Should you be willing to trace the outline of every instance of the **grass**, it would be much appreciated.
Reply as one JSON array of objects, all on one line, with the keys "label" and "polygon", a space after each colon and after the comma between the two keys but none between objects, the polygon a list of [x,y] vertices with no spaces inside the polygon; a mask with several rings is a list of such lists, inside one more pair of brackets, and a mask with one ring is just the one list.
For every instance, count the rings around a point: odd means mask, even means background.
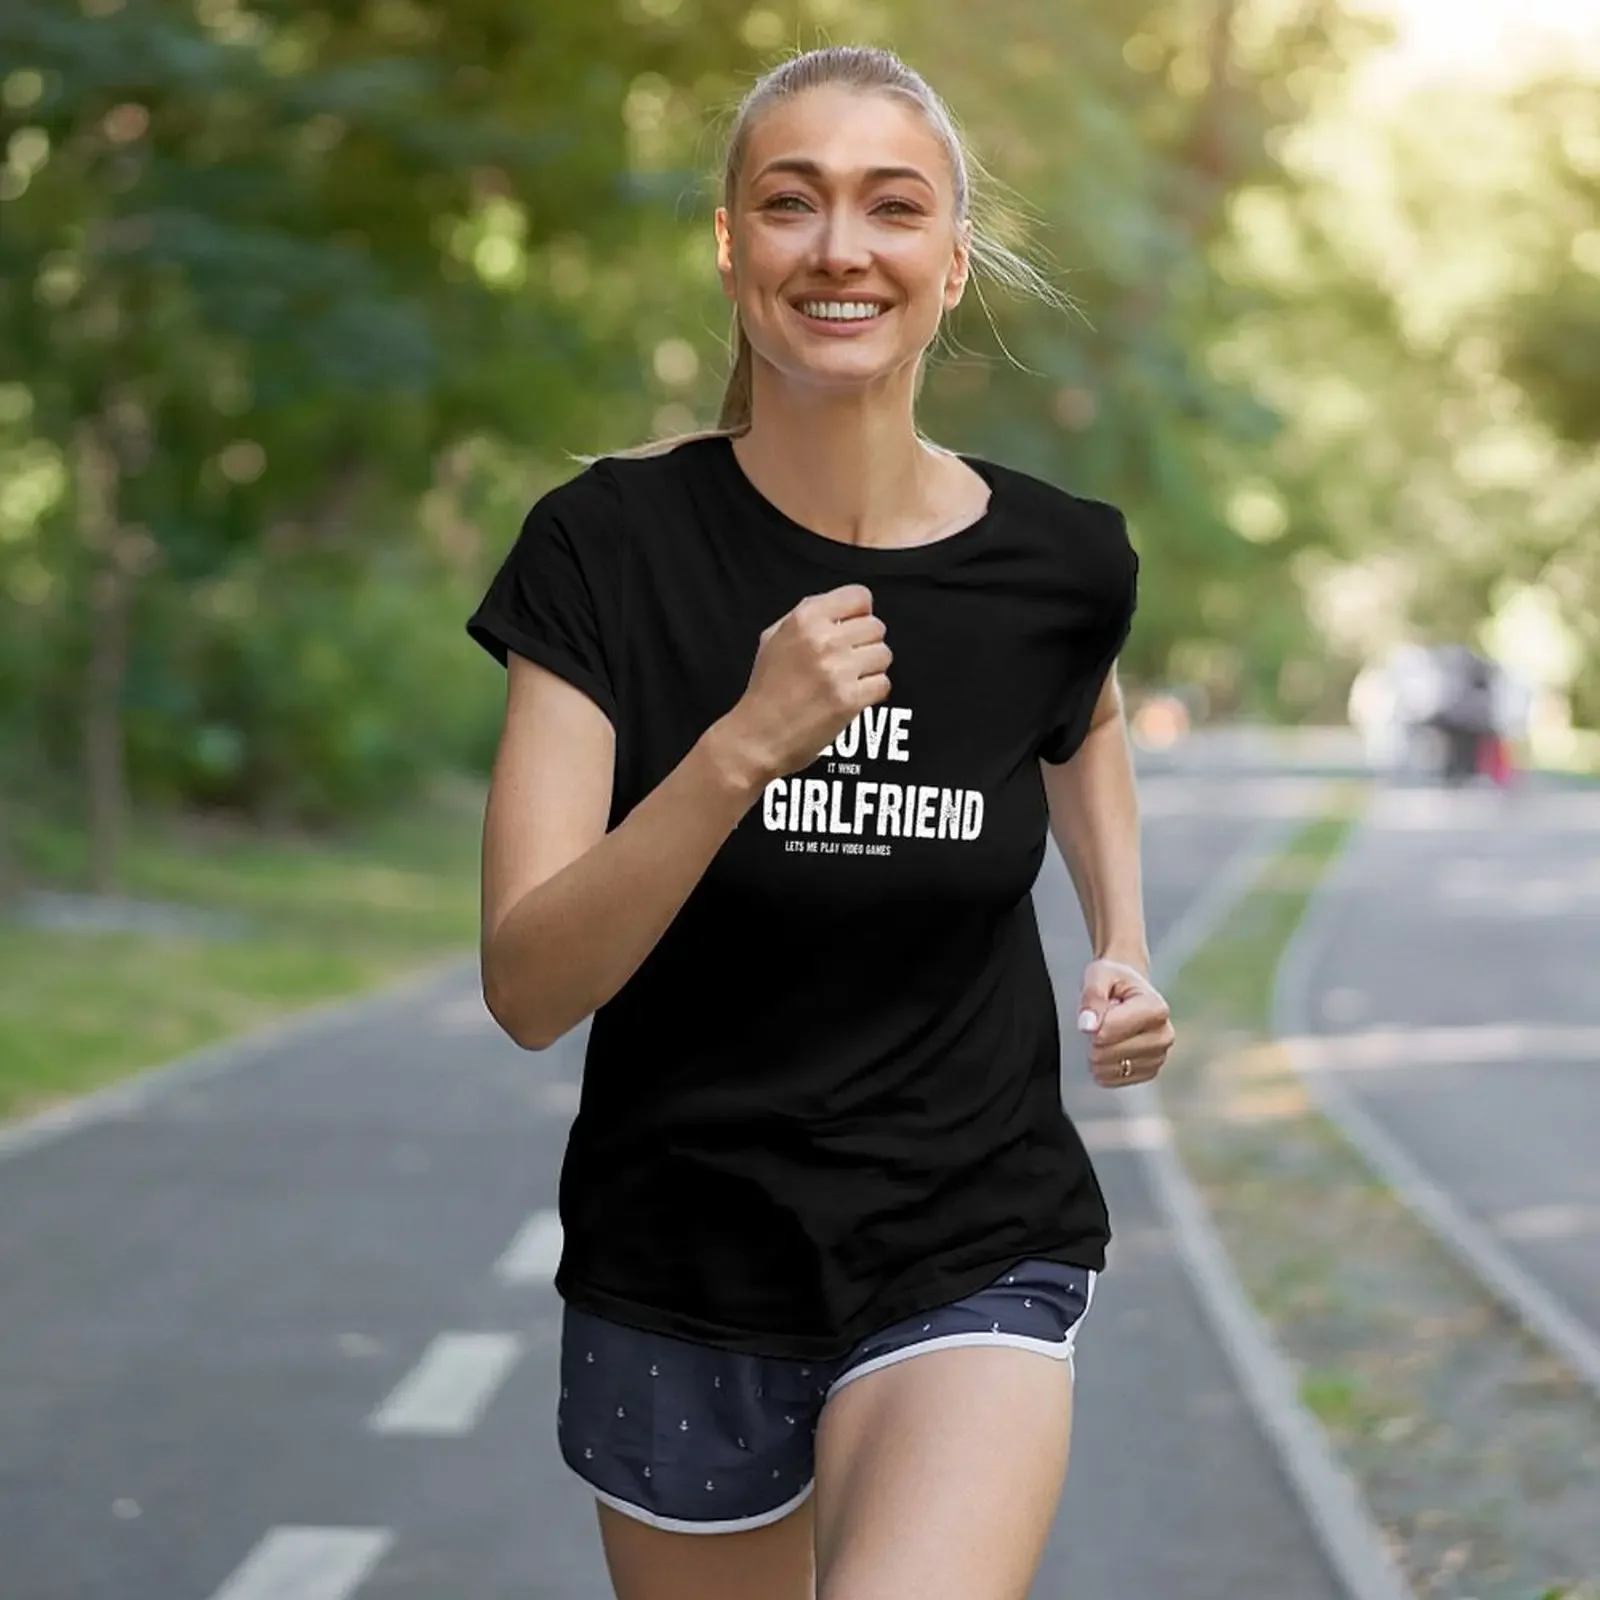
[{"label": "grass", "polygon": [[[26,1114],[312,1004],[373,988],[443,956],[469,951],[477,933],[479,795],[465,786],[441,790],[421,809],[338,839],[280,835],[193,819],[140,819],[125,851],[121,890],[127,898],[184,906],[238,920],[239,936],[58,932],[0,920],[0,1119]],[[82,834],[48,818],[34,816],[18,829],[18,854],[25,875],[36,888],[76,889],[84,878]]]},{"label": "grass", "polygon": [[1416,1593],[1425,1600],[1600,1600],[1600,1529],[1591,1513],[1600,1484],[1600,1409],[1572,1375],[1537,1346],[1442,1249],[1316,1108],[1271,1024],[1276,969],[1313,893],[1345,842],[1361,793],[1352,787],[1335,791],[1325,812],[1304,826],[1269,863],[1219,933],[1180,972],[1169,993],[1182,1033],[1161,1083],[1179,1154],[1200,1190],[1250,1298],[1298,1371],[1301,1396],[1358,1482]]}]

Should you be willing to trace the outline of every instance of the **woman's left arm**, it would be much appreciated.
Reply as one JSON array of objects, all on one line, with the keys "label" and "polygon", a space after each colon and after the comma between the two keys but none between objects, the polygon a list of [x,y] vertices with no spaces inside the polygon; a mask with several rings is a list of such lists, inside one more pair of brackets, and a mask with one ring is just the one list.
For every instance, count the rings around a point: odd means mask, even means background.
[{"label": "woman's left arm", "polygon": [[1096,1081],[1111,1088],[1152,1079],[1166,1060],[1174,1039],[1169,1007],[1152,983],[1143,907],[1138,803],[1120,691],[1114,667],[1107,675],[1082,744],[1067,763],[1041,763],[1052,832],[1076,889],[1094,955],[1085,971],[1078,1018],[1079,1030],[1092,1036],[1089,1061]]}]

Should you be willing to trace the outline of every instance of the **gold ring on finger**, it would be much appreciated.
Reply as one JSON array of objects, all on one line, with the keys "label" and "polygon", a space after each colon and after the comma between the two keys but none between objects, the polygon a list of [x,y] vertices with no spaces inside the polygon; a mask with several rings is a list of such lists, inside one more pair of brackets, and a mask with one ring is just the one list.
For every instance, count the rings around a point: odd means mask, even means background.
[{"label": "gold ring on finger", "polygon": [[1133,1063],[1130,1058],[1125,1058],[1120,1061],[1121,1077],[1125,1079],[1131,1075]]}]

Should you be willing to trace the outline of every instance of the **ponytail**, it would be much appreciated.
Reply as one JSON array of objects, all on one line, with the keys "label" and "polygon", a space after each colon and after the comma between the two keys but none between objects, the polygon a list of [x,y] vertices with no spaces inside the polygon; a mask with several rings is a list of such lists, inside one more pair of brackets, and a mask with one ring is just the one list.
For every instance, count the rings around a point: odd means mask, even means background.
[{"label": "ponytail", "polygon": [[597,455],[593,454],[571,455],[575,462],[587,466],[603,459],[646,459],[667,453],[685,444],[716,438],[734,438],[748,432],[753,414],[753,352],[736,313],[732,333],[733,358],[716,427],[686,432]]},{"label": "ponytail", "polygon": [[753,352],[736,312],[733,327],[733,361],[725,389],[718,418],[717,431],[733,435],[742,434],[750,428],[753,412]]}]

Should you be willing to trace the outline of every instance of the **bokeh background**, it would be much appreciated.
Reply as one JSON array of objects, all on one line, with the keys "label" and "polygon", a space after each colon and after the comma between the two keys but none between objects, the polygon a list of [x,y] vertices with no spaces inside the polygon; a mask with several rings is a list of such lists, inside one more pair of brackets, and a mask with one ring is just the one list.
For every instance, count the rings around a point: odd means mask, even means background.
[{"label": "bokeh background", "polygon": [[[923,422],[933,437],[1124,506],[1143,561],[1140,615],[1121,669],[1143,768],[1151,931],[1164,951],[1217,922],[1257,823],[1327,809],[1324,778],[1382,791],[1289,996],[1272,979],[1313,884],[1342,849],[1342,801],[1283,853],[1198,956],[1180,1003],[1190,1056],[1163,1076],[1177,1140],[1240,1271],[1423,1600],[1600,1597],[1600,1424],[1578,1367],[1600,1373],[1595,974],[1600,948],[1600,12],[1575,0],[231,0],[5,0],[0,9],[0,1157],[0,1289],[0,1597],[281,1596],[288,1569],[406,1596],[602,1595],[588,1505],[543,1431],[553,1370],[554,1172],[581,1075],[581,1036],[523,1057],[487,1024],[473,972],[481,798],[503,704],[502,676],[462,628],[531,501],[590,454],[712,421],[729,334],[709,228],[722,133],[754,76],[797,45],[876,41],[897,47],[947,97],[990,177],[981,196],[995,230],[1038,260],[1076,309],[970,293],[927,373]],[[1108,1282],[1076,1478],[1040,1590],[1317,1600],[1336,1589],[1189,1296],[1169,1223],[1134,1164],[1160,1147],[1068,1076],[1066,1092],[1112,1194],[1124,1268]],[[1282,1046],[1298,1036],[1490,1236],[1575,1310],[1578,1343],[1557,1359],[1419,1223],[1316,1116]],[[1424,768],[1366,782],[1403,743],[1382,730],[1399,650],[1468,645],[1518,686],[1511,766],[1446,792]],[[327,1035],[286,1035],[244,1073],[72,1118],[75,1096],[320,1002],[368,991],[446,960],[453,983]],[[1053,857],[1040,899],[1059,982],[1079,961],[1077,913]],[[363,1454],[372,1432],[444,1435],[462,1455]],[[420,1350],[450,1403],[405,1387]]]},{"label": "bokeh background", "polygon": [[[1140,621],[1122,668],[1132,700],[1176,688],[1195,720],[1342,723],[1355,675],[1402,642],[1471,642],[1515,670],[1530,692],[1525,762],[1582,769],[1600,760],[1600,109],[1597,25],[1585,7],[1503,0],[1171,0],[1162,3],[660,0],[242,5],[235,0],[10,0],[0,29],[0,877],[31,923],[0,926],[3,1059],[0,1112],[255,1018],[261,1006],[350,986],[470,933],[475,805],[501,711],[496,679],[460,627],[532,497],[576,468],[571,457],[705,422],[716,410],[729,332],[708,227],[722,132],[742,90],[779,53],[828,39],[892,43],[946,94],[988,171],[992,222],[1037,256],[1080,309],[1072,316],[989,289],[956,317],[924,390],[931,433],[1125,506],[1145,565]],[[213,932],[242,915],[261,960],[222,940],[150,962],[148,941],[104,943],[96,987],[80,995],[81,947],[59,925],[152,925],[111,896],[210,908]],[[153,985],[170,998],[129,1030]]]},{"label": "bokeh background", "polygon": [[[1177,685],[1201,718],[1339,722],[1356,674],[1402,641],[1478,643],[1533,686],[1529,760],[1592,767],[1600,738],[1600,114],[1593,15],[1558,4],[1223,0],[1061,6],[1028,0],[945,6],[828,0],[752,8],[732,0],[348,5],[12,0],[0,25],[0,784],[0,857],[9,886],[236,900],[292,917],[296,876],[338,886],[324,909],[363,898],[312,853],[272,854],[273,839],[388,840],[369,870],[389,877],[400,951],[462,927],[463,905],[427,873],[460,880],[469,797],[450,779],[484,772],[500,712],[495,684],[459,627],[530,500],[590,452],[690,426],[715,412],[728,336],[708,230],[721,132],[744,86],[776,53],[829,38],[891,42],[945,92],[988,170],[994,223],[1048,264],[1078,316],[990,292],[968,298],[925,387],[930,432],[1125,506],[1145,565],[1140,621],[1122,670],[1133,695]],[[266,989],[337,986],[384,962],[351,909],[336,952],[263,980]],[[9,982],[50,997],[51,942],[6,931]],[[209,1030],[203,1015],[168,1024],[173,1048]],[[114,1005],[100,1051],[128,1053]],[[196,844],[234,850],[208,879]],[[47,898],[44,921],[95,912]],[[417,806],[460,802],[412,827]]]}]

